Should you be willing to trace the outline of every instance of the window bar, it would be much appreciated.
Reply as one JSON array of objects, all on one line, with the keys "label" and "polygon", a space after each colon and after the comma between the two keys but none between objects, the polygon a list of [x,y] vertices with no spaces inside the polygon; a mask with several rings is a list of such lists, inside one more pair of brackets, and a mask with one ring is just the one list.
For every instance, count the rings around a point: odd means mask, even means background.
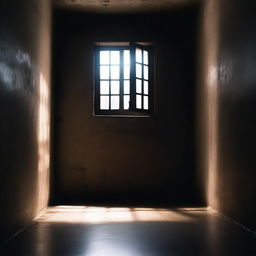
[{"label": "window bar", "polygon": [[152,99],[151,98],[151,94],[153,99],[154,95],[154,94],[151,93],[152,88],[153,88],[151,83],[154,83],[153,78],[154,74],[150,73],[155,71],[154,70],[154,68],[151,69],[151,67],[154,67],[150,65],[154,65],[154,62],[151,62],[151,58],[152,54],[151,49],[147,49],[148,53],[148,111],[150,111],[151,113],[152,109],[151,100],[154,100]]},{"label": "window bar", "polygon": [[111,51],[109,51],[109,65],[108,63],[109,69],[109,110],[111,110]]},{"label": "window bar", "polygon": [[145,81],[144,76],[144,53],[143,49],[141,49],[142,53],[142,77],[141,86],[142,84],[141,93],[142,93],[141,98],[142,98],[141,103],[141,109],[144,110],[144,79]]},{"label": "window bar", "polygon": [[96,73],[96,85],[95,92],[94,92],[96,96],[96,99],[95,100],[97,108],[96,109],[98,112],[100,109],[100,51],[97,51],[96,66],[97,64]]},{"label": "window bar", "polygon": [[123,105],[124,97],[123,87],[124,85],[124,58],[123,56],[124,50],[120,50],[120,84],[119,82],[120,88],[119,105],[119,109],[123,110],[124,108],[124,103]]},{"label": "window bar", "polygon": [[132,111],[136,110],[136,65],[135,54],[136,48],[134,45],[130,50],[130,100],[129,109]]}]

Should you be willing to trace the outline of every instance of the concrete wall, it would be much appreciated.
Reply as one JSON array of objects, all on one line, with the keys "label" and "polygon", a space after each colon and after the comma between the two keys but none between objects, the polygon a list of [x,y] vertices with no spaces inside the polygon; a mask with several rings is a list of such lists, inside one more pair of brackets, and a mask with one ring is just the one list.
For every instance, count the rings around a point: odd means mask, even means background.
[{"label": "concrete wall", "polygon": [[203,115],[201,121],[205,126],[208,139],[201,152],[206,152],[203,171],[208,172],[206,195],[208,199],[208,204],[219,211],[252,229],[256,230],[256,222],[255,218],[256,210],[254,204],[256,193],[255,181],[256,177],[255,147],[256,137],[255,133],[256,123],[255,109],[256,105],[256,77],[255,73],[256,59],[256,36],[255,32],[256,18],[255,14],[256,6],[255,1],[223,0],[219,1],[209,0],[206,4],[203,13],[204,32],[203,36],[205,47],[203,53],[203,72],[201,92],[201,103],[204,99],[207,115]]},{"label": "concrete wall", "polygon": [[218,59],[219,27],[219,16],[218,1],[212,0],[204,1],[204,4],[201,8],[198,47],[198,79],[196,98],[197,128],[196,127],[197,137],[197,161],[198,173],[197,175],[200,186],[200,192],[202,195],[205,204],[213,204],[216,182],[217,146],[217,140],[218,104],[217,92],[218,84]]},{"label": "concrete wall", "polygon": [[[76,13],[72,14],[61,12],[56,13],[54,58],[55,124],[55,171],[53,183],[55,203],[86,202],[152,203],[189,204],[200,204],[195,177],[194,124],[194,73],[196,49],[195,44],[197,21],[197,10],[193,9],[158,15],[147,15],[97,16]],[[93,46],[96,41],[155,41],[155,96],[156,108],[155,115],[150,118],[127,118],[93,117]]]},{"label": "concrete wall", "polygon": [[49,1],[21,0],[1,0],[0,5],[0,114],[1,118],[0,133],[1,144],[0,149],[0,203],[1,207],[0,216],[1,220],[0,227],[0,242],[33,220],[41,210],[47,207],[49,187],[49,115],[50,79],[50,50],[51,28],[51,10]]}]

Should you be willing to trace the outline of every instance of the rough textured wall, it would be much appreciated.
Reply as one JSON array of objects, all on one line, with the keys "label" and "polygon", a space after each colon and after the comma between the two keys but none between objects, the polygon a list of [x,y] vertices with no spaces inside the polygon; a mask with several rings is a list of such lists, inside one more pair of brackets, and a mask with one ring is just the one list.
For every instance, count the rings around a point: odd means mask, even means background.
[{"label": "rough textured wall", "polygon": [[[194,58],[195,50],[196,16],[197,12],[193,9],[161,15],[105,16],[92,16],[80,14],[58,13],[55,28],[56,35],[55,42],[55,84],[54,82],[56,104],[55,129],[56,163],[54,184],[56,203],[94,200],[99,202],[134,202],[182,204],[200,204],[198,197],[195,179],[194,154]],[[155,41],[155,115],[150,118],[129,118],[93,117],[93,48],[96,41]]]},{"label": "rough textured wall", "polygon": [[[216,5],[212,10],[212,16],[206,15],[204,21],[205,23],[212,22],[206,27],[205,36],[211,43],[206,46],[206,51],[209,57],[211,52],[214,52],[214,65],[207,64],[208,71],[204,73],[205,79],[205,88],[207,88],[208,114],[208,130],[210,143],[208,145],[208,201],[209,205],[250,228],[256,230],[256,223],[255,218],[256,210],[254,203],[256,196],[256,188],[255,183],[256,175],[255,148],[256,136],[255,132],[256,124],[255,110],[256,104],[256,77],[255,73],[256,59],[256,36],[255,32],[256,18],[255,14],[256,8],[256,2],[249,0],[242,1],[236,0],[231,0],[213,1],[209,0],[206,6]],[[214,34],[207,34],[207,30],[211,30],[211,26],[216,28]],[[205,15],[210,8],[205,8]]]},{"label": "rough textured wall", "polygon": [[49,1],[21,0],[1,0],[0,5],[0,114],[1,118],[0,135],[1,144],[0,149],[0,199],[1,209],[0,240],[4,239],[34,219],[40,211],[46,207],[48,202],[49,182],[49,108],[50,86],[50,66],[51,10]]}]

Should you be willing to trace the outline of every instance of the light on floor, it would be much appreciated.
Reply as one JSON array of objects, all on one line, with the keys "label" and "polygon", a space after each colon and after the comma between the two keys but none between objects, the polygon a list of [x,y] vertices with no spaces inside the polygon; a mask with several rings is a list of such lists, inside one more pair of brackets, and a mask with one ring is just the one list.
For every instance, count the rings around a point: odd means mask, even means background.
[{"label": "light on floor", "polygon": [[[167,221],[171,222],[180,221],[194,221],[194,217],[191,216],[186,209],[177,209],[177,210],[153,208],[131,208],[100,207],[78,206],[58,206],[49,208],[46,214],[40,218],[40,222],[72,223],[97,224],[103,223],[122,222],[158,222]],[[200,211],[204,212],[204,208],[197,208],[198,214]]]}]

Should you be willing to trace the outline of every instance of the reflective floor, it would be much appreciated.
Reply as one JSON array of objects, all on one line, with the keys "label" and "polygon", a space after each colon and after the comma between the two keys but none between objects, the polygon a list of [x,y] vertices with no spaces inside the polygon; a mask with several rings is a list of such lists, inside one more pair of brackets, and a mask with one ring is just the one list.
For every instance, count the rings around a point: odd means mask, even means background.
[{"label": "reflective floor", "polygon": [[220,216],[216,213],[202,208],[174,209],[136,208],[87,207],[85,206],[59,206],[57,207],[49,208],[47,213],[40,218],[38,222],[17,236],[6,244],[1,248],[0,255],[49,256],[146,256],[197,256],[201,255],[208,256],[235,256],[239,255],[243,256],[256,255],[256,235],[248,231]]}]

